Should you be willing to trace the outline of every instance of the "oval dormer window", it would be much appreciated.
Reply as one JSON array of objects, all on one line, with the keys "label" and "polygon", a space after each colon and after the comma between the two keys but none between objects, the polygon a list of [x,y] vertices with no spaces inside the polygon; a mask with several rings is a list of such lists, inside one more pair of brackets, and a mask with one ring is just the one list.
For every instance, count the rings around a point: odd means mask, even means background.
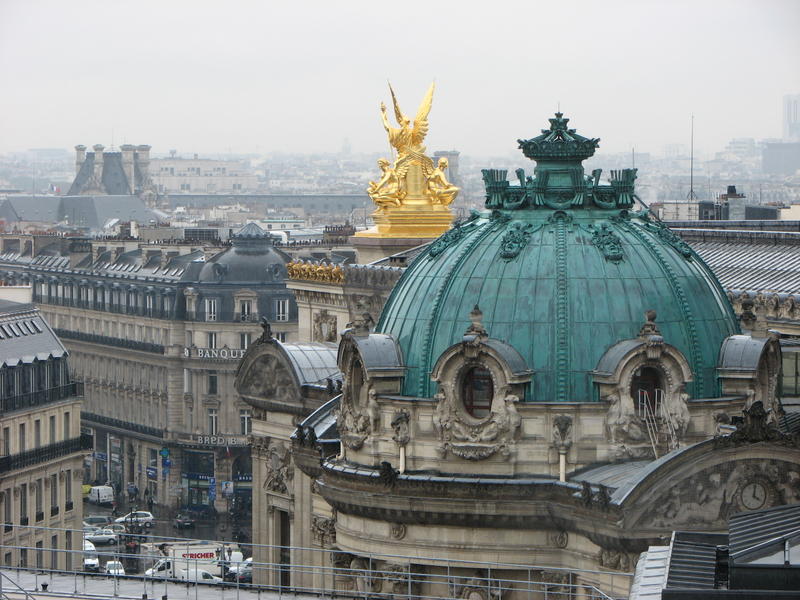
[{"label": "oval dormer window", "polygon": [[463,379],[462,390],[463,405],[467,413],[474,418],[479,419],[485,418],[490,415],[494,389],[494,384],[490,371],[482,367],[471,367],[465,374]]}]

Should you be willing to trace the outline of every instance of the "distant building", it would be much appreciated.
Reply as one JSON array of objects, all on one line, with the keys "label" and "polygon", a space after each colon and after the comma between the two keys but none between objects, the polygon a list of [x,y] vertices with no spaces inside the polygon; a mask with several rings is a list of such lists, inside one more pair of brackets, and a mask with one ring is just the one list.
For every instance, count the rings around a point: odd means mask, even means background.
[{"label": "distant building", "polygon": [[764,145],[762,156],[762,169],[764,173],[774,175],[787,176],[795,174],[800,168],[800,142],[771,142]]},{"label": "distant building", "polygon": [[[67,570],[80,568],[79,561],[67,550],[80,550],[82,539],[74,530],[81,530],[83,516],[81,485],[83,480],[84,458],[91,446],[91,437],[81,435],[80,420],[82,385],[71,380],[66,349],[42,315],[30,302],[30,287],[27,287],[28,301],[23,303],[0,299],[0,513],[3,523],[0,542],[3,566]],[[21,288],[0,288],[17,292]]]},{"label": "distant building", "polygon": [[236,194],[254,192],[258,186],[258,177],[242,161],[203,159],[195,155],[190,159],[176,157],[153,159],[151,168],[152,180],[159,194],[203,193],[212,194]]},{"label": "distant building", "polygon": [[135,146],[128,144],[122,145],[119,152],[105,152],[103,144],[95,144],[92,152],[87,152],[84,145],[76,145],[76,176],[67,193],[68,196],[83,195],[138,195],[150,191],[151,185],[149,177],[150,146],[146,145]]},{"label": "distant building", "polygon": [[800,94],[795,94],[791,95],[785,95],[783,99],[783,139],[786,141],[796,141],[800,140]]},{"label": "distant building", "polygon": [[14,195],[0,200],[0,219],[5,222],[6,229],[24,231],[49,230],[55,225],[61,225],[68,228],[83,230],[94,233],[99,232],[115,222],[126,221],[136,221],[140,223],[156,222],[160,219],[160,215],[148,208],[140,197],[128,194],[117,195],[100,194],[96,195],[46,196]]}]

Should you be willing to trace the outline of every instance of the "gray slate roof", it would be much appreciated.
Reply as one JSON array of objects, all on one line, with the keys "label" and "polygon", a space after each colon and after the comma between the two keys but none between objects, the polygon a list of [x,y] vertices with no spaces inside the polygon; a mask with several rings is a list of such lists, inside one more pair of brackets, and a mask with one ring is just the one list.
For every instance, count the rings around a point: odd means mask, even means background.
[{"label": "gray slate roof", "polygon": [[46,360],[51,357],[57,358],[67,354],[66,349],[36,308],[31,304],[0,300],[0,366],[14,366],[20,363],[32,363],[35,359]]},{"label": "gray slate roof", "polygon": [[729,518],[729,544],[732,557],[755,546],[783,536],[790,532],[800,532],[800,504],[794,504],[736,514]]},{"label": "gray slate roof", "polygon": [[[688,243],[712,269],[725,289],[800,294],[800,234],[781,233],[779,240],[773,232],[744,232],[746,236],[737,237],[735,232],[725,232],[729,234],[724,241],[697,241],[689,237]],[[677,231],[683,236],[685,232]]]},{"label": "gray slate roof", "polygon": [[33,196],[16,195],[9,196],[0,203],[0,217],[11,223],[22,221],[44,222],[54,224],[65,221],[72,225],[99,230],[110,220],[115,219],[145,223],[158,219],[156,214],[145,206],[140,197],[128,195],[64,196]]},{"label": "gray slate roof", "polygon": [[301,385],[321,383],[327,378],[335,378],[339,373],[336,361],[337,353],[337,345],[333,343],[319,343],[312,342],[299,344],[280,344],[293,366],[296,374]]}]

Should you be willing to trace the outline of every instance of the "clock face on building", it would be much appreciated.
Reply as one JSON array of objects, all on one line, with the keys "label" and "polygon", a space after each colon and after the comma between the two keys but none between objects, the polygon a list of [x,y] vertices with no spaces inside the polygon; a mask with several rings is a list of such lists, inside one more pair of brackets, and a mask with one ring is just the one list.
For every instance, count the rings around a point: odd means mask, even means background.
[{"label": "clock face on building", "polygon": [[760,480],[751,480],[742,487],[739,496],[739,503],[741,507],[746,510],[756,510],[765,507],[771,498],[771,486]]}]

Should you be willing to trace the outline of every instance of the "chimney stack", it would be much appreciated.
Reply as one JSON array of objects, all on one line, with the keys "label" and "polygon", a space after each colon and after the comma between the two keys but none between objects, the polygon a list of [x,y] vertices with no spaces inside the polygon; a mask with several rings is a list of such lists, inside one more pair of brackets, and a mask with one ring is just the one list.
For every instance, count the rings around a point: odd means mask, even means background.
[{"label": "chimney stack", "polygon": [[96,144],[93,146],[94,154],[94,180],[97,182],[98,186],[102,184],[103,168],[104,156],[103,154],[104,150],[104,146],[101,144]]},{"label": "chimney stack", "polygon": [[75,145],[76,157],[76,177],[79,172],[86,158],[86,145]]},{"label": "chimney stack", "polygon": [[149,178],[149,166],[151,145],[140,145],[136,147],[137,153],[137,160],[143,182],[146,182]]},{"label": "chimney stack", "polygon": [[132,196],[135,192],[134,169],[134,152],[136,148],[134,145],[128,144],[124,144],[120,146],[122,157],[123,170],[127,176],[129,192]]}]

